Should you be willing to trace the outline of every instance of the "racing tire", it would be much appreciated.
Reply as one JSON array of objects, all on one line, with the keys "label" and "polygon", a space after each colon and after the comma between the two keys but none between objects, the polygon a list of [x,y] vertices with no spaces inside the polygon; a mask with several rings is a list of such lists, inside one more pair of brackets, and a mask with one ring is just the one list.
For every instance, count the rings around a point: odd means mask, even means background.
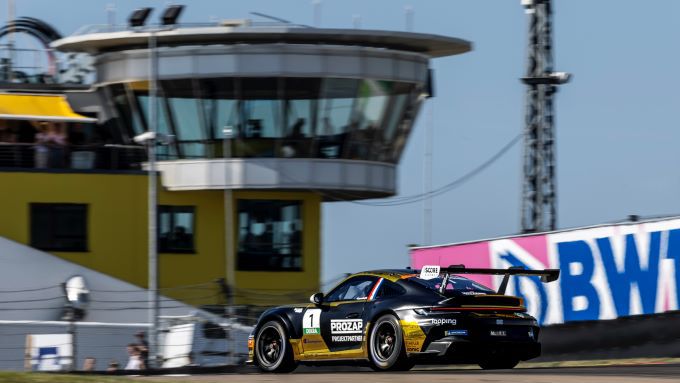
[{"label": "racing tire", "polygon": [[370,332],[369,339],[367,346],[371,369],[372,368],[377,371],[403,371],[408,370],[413,367],[414,363],[407,358],[404,345],[402,330],[399,321],[394,315],[386,314],[377,319],[374,323]]},{"label": "racing tire", "polygon": [[483,360],[478,363],[481,368],[485,370],[510,369],[514,368],[519,362],[519,359],[505,358],[491,358]]},{"label": "racing tire", "polygon": [[298,363],[294,360],[292,348],[288,340],[288,335],[282,324],[278,321],[274,320],[270,320],[260,327],[255,337],[254,358],[256,364],[262,371],[267,372],[285,373],[294,371]]}]

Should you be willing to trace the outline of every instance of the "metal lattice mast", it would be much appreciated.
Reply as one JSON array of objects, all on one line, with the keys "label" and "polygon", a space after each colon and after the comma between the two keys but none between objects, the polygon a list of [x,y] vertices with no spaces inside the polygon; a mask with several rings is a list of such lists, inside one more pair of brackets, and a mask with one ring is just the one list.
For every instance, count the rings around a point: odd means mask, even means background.
[{"label": "metal lattice mast", "polygon": [[570,75],[565,72],[553,72],[552,35],[552,15],[551,0],[521,0],[529,17],[529,39],[527,76],[521,79],[527,86],[524,166],[523,171],[524,175],[522,203],[522,229],[524,233],[556,229],[556,204],[553,97],[557,90],[557,86],[568,82]]}]

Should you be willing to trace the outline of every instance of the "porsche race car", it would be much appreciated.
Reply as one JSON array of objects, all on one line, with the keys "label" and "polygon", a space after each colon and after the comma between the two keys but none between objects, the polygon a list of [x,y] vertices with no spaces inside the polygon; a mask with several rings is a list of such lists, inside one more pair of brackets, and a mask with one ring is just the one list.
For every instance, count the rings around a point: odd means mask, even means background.
[{"label": "porsche race car", "polygon": [[[443,268],[436,266],[425,266],[418,271],[410,269],[369,271],[350,275],[327,294],[317,293],[310,297],[310,303],[277,307],[263,312],[248,340],[249,362],[268,372],[291,372],[301,363],[316,365],[332,363],[368,365],[376,370],[408,370],[416,364],[441,364],[474,363],[485,369],[513,368],[521,361],[540,356],[539,327],[535,318],[528,314],[522,298],[504,295],[511,275],[538,278],[543,282],[554,282],[559,276],[559,269],[527,270],[515,267],[507,269],[471,269],[460,265]],[[460,274],[482,274],[505,275],[497,292]]]}]

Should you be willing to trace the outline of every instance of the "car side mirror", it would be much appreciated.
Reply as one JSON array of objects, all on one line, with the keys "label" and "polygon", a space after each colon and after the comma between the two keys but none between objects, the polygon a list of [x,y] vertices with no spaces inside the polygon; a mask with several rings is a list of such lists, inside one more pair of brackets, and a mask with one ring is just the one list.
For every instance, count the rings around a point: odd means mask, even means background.
[{"label": "car side mirror", "polygon": [[323,293],[318,292],[320,293],[316,293],[310,296],[310,302],[316,305],[321,305],[323,302]]}]

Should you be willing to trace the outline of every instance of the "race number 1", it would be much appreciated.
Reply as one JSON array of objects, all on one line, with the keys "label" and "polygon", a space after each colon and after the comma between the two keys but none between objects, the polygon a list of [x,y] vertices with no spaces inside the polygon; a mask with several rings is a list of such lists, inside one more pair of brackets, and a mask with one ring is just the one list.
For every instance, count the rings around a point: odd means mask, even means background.
[{"label": "race number 1", "polygon": [[315,334],[320,335],[320,321],[321,309],[307,309],[304,314],[302,323],[303,325],[303,334],[307,335],[308,334]]}]

